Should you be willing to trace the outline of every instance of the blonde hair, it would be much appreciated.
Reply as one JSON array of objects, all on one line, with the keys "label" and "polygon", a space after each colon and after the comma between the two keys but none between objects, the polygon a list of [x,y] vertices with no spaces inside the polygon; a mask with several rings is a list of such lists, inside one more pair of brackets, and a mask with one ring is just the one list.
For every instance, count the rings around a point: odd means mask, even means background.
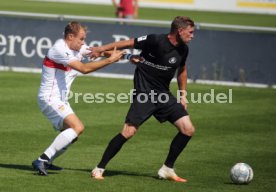
[{"label": "blonde hair", "polygon": [[72,21],[66,25],[64,32],[64,38],[66,38],[69,34],[73,34],[74,36],[78,36],[77,35],[82,28],[86,33],[87,31],[87,27],[80,24],[80,23],[76,21]]}]

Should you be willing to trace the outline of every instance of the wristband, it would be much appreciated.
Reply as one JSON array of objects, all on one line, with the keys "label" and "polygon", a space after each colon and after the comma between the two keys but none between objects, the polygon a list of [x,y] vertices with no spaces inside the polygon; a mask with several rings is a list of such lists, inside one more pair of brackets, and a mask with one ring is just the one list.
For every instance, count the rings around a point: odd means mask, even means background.
[{"label": "wristband", "polygon": [[125,59],[130,60],[130,59],[132,55],[133,54],[126,54],[122,57]]}]

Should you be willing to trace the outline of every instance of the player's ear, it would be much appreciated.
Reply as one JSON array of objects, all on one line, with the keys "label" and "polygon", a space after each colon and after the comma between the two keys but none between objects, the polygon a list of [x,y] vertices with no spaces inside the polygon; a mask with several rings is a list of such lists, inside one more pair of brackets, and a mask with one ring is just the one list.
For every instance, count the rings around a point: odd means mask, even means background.
[{"label": "player's ear", "polygon": [[67,36],[67,37],[69,40],[73,39],[74,35],[71,33],[70,32]]},{"label": "player's ear", "polygon": [[180,35],[183,31],[185,29],[181,28],[178,28],[177,31],[178,34]]}]

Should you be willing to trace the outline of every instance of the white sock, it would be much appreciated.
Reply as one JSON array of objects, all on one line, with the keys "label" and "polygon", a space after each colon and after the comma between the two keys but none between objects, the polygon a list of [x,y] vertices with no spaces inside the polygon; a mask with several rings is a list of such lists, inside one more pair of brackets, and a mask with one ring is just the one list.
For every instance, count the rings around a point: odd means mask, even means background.
[{"label": "white sock", "polygon": [[55,139],[51,145],[45,150],[44,155],[45,153],[50,160],[56,153],[57,153],[63,150],[63,148],[65,148],[70,145],[73,140],[78,136],[76,132],[75,132],[73,128],[68,128],[60,133]]},{"label": "white sock", "polygon": [[65,152],[71,144],[69,144],[66,148],[62,148],[61,150],[56,152],[54,156],[52,156],[52,157],[49,161],[49,162],[47,163],[52,164],[54,160]]}]

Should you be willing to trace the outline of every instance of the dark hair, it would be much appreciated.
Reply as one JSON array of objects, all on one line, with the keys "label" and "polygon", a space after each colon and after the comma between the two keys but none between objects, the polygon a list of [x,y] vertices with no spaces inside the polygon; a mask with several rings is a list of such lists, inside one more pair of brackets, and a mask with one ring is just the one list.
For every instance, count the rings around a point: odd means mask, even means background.
[{"label": "dark hair", "polygon": [[64,33],[64,37],[65,39],[68,35],[69,34],[73,34],[75,36],[78,34],[81,29],[82,29],[86,32],[87,32],[87,28],[86,26],[82,26],[79,22],[73,21],[69,23],[68,23],[65,28]]},{"label": "dark hair", "polygon": [[190,17],[184,16],[178,16],[172,21],[171,26],[171,33],[173,33],[178,32],[176,31],[180,28],[185,28],[189,26],[193,27],[195,26],[194,21],[189,18]]}]

